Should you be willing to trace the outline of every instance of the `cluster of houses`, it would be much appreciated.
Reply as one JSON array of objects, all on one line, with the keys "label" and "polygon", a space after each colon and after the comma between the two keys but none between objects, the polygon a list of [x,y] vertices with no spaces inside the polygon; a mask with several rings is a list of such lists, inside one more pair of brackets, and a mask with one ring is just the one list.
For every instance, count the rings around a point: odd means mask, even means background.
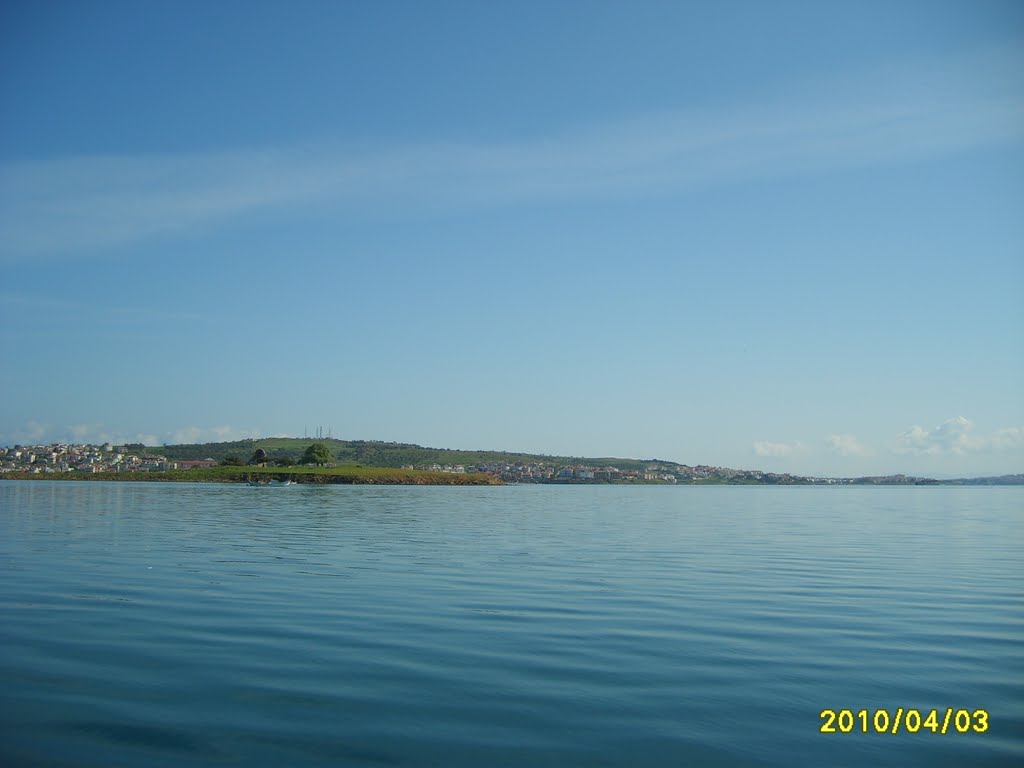
[{"label": "cluster of houses", "polygon": [[752,484],[806,482],[805,478],[763,472],[755,470],[739,470],[703,465],[693,466],[653,462],[636,469],[621,469],[615,466],[597,467],[580,464],[557,464],[540,462],[536,463],[488,463],[471,466],[468,471],[494,474],[506,482],[523,483],[633,483],[646,482],[674,484],[678,483],[727,482]]},{"label": "cluster of houses", "polygon": [[443,465],[436,463],[430,464],[404,465],[401,469],[434,472],[438,472],[454,474],[464,474],[468,471],[464,465]]},{"label": "cluster of houses", "polygon": [[562,465],[544,462],[524,463],[486,462],[469,466],[459,465],[409,465],[403,468],[439,472],[463,473],[467,472],[492,474],[506,482],[519,483],[622,482],[660,482],[677,483],[676,475],[659,465],[654,464],[642,470],[624,470],[613,467],[594,467],[583,465]]},{"label": "cluster of houses", "polygon": [[857,480],[829,478],[810,478],[752,470],[742,470],[704,465],[693,466],[653,462],[640,469],[621,469],[613,466],[597,467],[580,464],[565,465],[545,462],[521,463],[490,462],[471,465],[456,465],[428,464],[406,465],[404,469],[461,474],[469,472],[490,474],[510,483],[631,483],[647,482],[672,484],[683,483],[722,482],[740,484],[850,484]]},{"label": "cluster of houses", "polygon": [[217,462],[213,459],[194,461],[169,460],[164,456],[131,450],[125,446],[54,443],[46,445],[24,446],[20,445],[0,449],[0,474],[13,472],[41,474],[68,473],[131,472],[143,472],[215,466]]},{"label": "cluster of houses", "polygon": [[[718,482],[752,484],[848,484],[855,483],[910,484],[921,480],[900,475],[881,478],[810,478],[748,470],[740,470],[702,465],[694,466],[652,462],[638,469],[627,469],[547,462],[519,463],[490,462],[471,465],[429,464],[408,465],[402,468],[455,474],[486,473],[511,483],[687,483]],[[125,446],[54,443],[47,445],[0,447],[0,473],[30,473],[43,474],[64,473],[141,472],[212,467],[219,463],[213,458],[198,460],[174,460],[140,450],[141,446]]]}]

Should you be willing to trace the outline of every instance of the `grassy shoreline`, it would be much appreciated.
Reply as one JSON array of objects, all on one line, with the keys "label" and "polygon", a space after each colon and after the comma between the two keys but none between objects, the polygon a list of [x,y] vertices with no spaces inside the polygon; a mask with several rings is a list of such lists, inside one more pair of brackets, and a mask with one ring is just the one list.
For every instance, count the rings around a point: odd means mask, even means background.
[{"label": "grassy shoreline", "polygon": [[269,467],[219,466],[210,468],[143,472],[52,473],[8,473],[0,475],[0,479],[78,481],[190,482],[215,483],[243,483],[249,480],[289,480],[302,484],[361,484],[398,485],[502,485],[502,480],[487,474],[458,474],[372,467],[339,466],[335,467]]}]

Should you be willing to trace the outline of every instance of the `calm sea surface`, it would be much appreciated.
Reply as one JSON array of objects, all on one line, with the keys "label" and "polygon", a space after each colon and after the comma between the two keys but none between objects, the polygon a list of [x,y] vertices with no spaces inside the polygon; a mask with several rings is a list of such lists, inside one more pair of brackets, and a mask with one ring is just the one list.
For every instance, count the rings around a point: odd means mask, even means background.
[{"label": "calm sea surface", "polygon": [[[1024,488],[463,487],[248,486],[0,481],[0,763],[9,766],[721,766],[1024,765]],[[821,709],[986,708],[987,733],[907,734],[819,733]]]}]

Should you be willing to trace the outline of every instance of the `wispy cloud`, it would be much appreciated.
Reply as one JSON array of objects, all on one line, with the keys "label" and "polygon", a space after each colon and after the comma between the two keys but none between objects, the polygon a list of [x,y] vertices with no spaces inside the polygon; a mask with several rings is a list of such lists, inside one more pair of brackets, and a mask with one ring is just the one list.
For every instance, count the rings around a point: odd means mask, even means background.
[{"label": "wispy cloud", "polygon": [[821,442],[782,441],[755,441],[751,447],[753,454],[761,458],[780,459],[799,457],[801,461],[814,460],[824,461],[827,455],[843,461],[844,467],[849,459],[861,463],[895,455],[919,460],[921,466],[949,466],[951,461],[959,466],[967,456],[978,458],[1000,455],[1003,462],[1016,456],[1024,457],[1024,428],[1016,427],[1002,428],[987,434],[977,432],[973,420],[958,415],[930,429],[915,424],[890,440],[863,441],[852,434],[831,434]]},{"label": "wispy cloud", "polygon": [[989,448],[994,452],[1000,452],[1018,449],[1024,447],[1024,428],[1014,427],[997,430],[988,439]]},{"label": "wispy cloud", "polygon": [[801,450],[802,446],[799,442],[789,443],[784,443],[764,441],[758,441],[753,443],[752,448],[753,453],[760,457],[775,458],[788,457]]},{"label": "wispy cloud", "polygon": [[136,432],[132,433],[111,429],[100,423],[84,423],[56,425],[31,420],[0,435],[0,445],[8,446],[18,444],[29,445],[46,444],[57,442],[100,444],[109,442],[113,444],[140,443],[147,445],[155,445],[160,443],[158,435]]},{"label": "wispy cloud", "polygon": [[166,434],[163,442],[169,444],[179,444],[217,442],[227,442],[262,437],[263,431],[253,428],[239,428],[227,425],[208,427],[201,427],[191,426],[175,430]]},{"label": "wispy cloud", "polygon": [[962,416],[946,420],[931,430],[915,425],[898,435],[891,443],[890,450],[897,455],[929,455],[933,456],[1010,451],[1024,446],[1024,429],[1015,427],[1000,429],[988,436],[973,434],[974,422]]},{"label": "wispy cloud", "polygon": [[190,443],[225,442],[269,436],[258,428],[223,425],[205,427],[189,426],[158,433],[135,432],[117,429],[98,422],[81,423],[57,426],[36,421],[28,421],[20,427],[5,433],[0,433],[0,445],[29,444],[47,444],[53,442],[64,442],[98,444],[109,443],[113,444],[140,443],[150,446]]},{"label": "wispy cloud", "polygon": [[475,206],[650,195],[746,180],[913,159],[1024,137],[1024,104],[1019,97],[1024,82],[1024,56],[1018,51],[901,66],[899,79],[880,72],[852,81],[821,83],[803,96],[708,111],[649,115],[614,123],[579,127],[554,135],[505,144],[444,143],[398,147],[361,148],[326,146],[180,155],[78,157],[8,165],[0,169],[0,260],[97,250],[160,235],[189,231],[261,212],[319,205],[341,214],[371,206],[395,215],[424,210],[461,210]]},{"label": "wispy cloud", "polygon": [[4,445],[25,444],[35,444],[44,440],[51,432],[51,426],[47,424],[33,420],[29,420],[20,427],[13,430],[7,434],[0,433],[0,440]]},{"label": "wispy cloud", "polygon": [[84,444],[101,444],[108,443],[121,445],[128,443],[141,443],[145,445],[157,445],[160,439],[154,434],[139,433],[128,433],[111,430],[101,423],[81,423],[67,426],[54,431],[47,442],[57,441]]},{"label": "wispy cloud", "polygon": [[828,437],[826,443],[830,452],[840,456],[866,456],[871,454],[870,450],[858,440],[855,436],[847,434],[836,434]]}]

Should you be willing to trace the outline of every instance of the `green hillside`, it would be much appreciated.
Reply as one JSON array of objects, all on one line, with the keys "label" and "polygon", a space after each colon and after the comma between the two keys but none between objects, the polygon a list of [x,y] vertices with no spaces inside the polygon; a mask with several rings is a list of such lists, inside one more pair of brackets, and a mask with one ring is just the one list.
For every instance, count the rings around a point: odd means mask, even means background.
[{"label": "green hillside", "polygon": [[[309,445],[319,442],[327,445],[340,464],[395,468],[410,465],[451,464],[474,465],[492,463],[524,464],[544,462],[550,464],[586,464],[594,467],[615,466],[621,469],[642,469],[655,460],[552,456],[514,452],[427,448],[413,444],[377,441],[276,437],[218,443],[169,445],[148,447],[149,451],[163,455],[172,460],[194,460],[210,458],[220,461],[232,456],[245,462],[249,460],[257,449],[264,449],[270,460],[285,459],[297,461]],[[673,464],[661,460],[660,464]]]},{"label": "green hillside", "polygon": [[487,474],[459,474],[383,468],[346,466],[334,467],[290,467],[286,468],[217,466],[212,468],[142,472],[100,472],[84,474],[69,472],[46,474],[22,473],[8,473],[2,477],[10,479],[73,481],[189,482],[242,483],[249,481],[265,482],[290,480],[295,483],[307,485],[345,484],[428,485],[498,485],[501,481]]}]

